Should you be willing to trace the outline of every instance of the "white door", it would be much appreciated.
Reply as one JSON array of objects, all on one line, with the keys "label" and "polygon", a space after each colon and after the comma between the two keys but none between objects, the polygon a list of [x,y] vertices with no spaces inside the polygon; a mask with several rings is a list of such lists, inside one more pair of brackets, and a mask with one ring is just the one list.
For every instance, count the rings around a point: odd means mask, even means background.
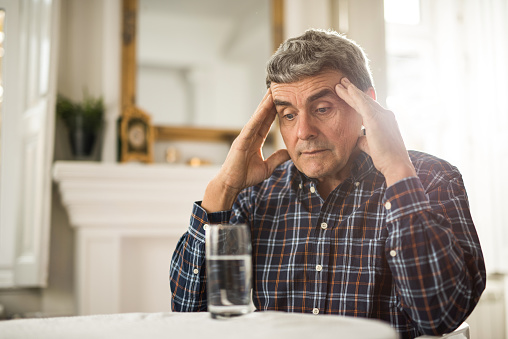
[{"label": "white door", "polygon": [[59,0],[0,0],[0,8],[5,11],[4,31],[5,35],[4,47],[5,51],[2,62],[4,94],[1,110],[0,214],[0,286],[45,286],[47,278],[47,269],[51,192],[51,166],[53,151],[55,93],[56,85],[56,59],[59,11]]}]

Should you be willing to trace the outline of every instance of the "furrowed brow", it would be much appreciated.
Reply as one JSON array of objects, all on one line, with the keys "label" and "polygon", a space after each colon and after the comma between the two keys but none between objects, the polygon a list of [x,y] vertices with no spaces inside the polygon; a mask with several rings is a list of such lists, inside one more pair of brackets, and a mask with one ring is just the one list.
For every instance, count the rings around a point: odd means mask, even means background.
[{"label": "furrowed brow", "polygon": [[[333,90],[329,89],[324,89],[319,92],[307,98],[307,103],[310,103],[323,97],[329,96],[333,96],[336,97],[337,95]],[[275,106],[282,106],[287,107],[292,106],[294,105],[290,102],[286,101],[277,99],[274,99],[273,102]]]},{"label": "furrowed brow", "polygon": [[321,98],[329,95],[333,96],[337,96],[335,92],[330,89],[325,89],[307,98],[307,103],[310,103]]},{"label": "furrowed brow", "polygon": [[292,106],[292,104],[290,102],[276,99],[274,99],[273,102],[275,106]]}]

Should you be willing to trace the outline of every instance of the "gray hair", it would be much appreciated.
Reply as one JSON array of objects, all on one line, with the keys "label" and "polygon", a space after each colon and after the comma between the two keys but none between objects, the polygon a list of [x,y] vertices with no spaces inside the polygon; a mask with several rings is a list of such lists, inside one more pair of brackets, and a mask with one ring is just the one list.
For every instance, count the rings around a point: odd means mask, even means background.
[{"label": "gray hair", "polygon": [[278,49],[267,63],[267,72],[266,83],[268,88],[272,82],[279,83],[292,83],[307,77],[315,76],[325,70],[337,70],[341,72],[356,86],[363,91],[373,86],[373,81],[367,58],[361,47],[343,35],[331,30],[326,31],[314,29],[309,29],[303,35],[288,39],[280,45]]}]

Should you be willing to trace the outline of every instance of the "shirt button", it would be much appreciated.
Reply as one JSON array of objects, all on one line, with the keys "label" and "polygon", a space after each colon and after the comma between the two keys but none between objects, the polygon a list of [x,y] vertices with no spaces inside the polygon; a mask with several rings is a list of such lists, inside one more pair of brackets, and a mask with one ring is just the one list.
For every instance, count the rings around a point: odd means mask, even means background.
[{"label": "shirt button", "polygon": [[395,257],[397,254],[398,253],[394,250],[391,250],[389,253],[391,257]]},{"label": "shirt button", "polygon": [[355,185],[357,188],[360,184],[360,182],[355,182],[354,186]]},{"label": "shirt button", "polygon": [[204,224],[203,227],[203,228],[205,231],[208,230],[209,226],[208,224]]},{"label": "shirt button", "polygon": [[321,223],[321,228],[324,230],[326,230],[328,226],[326,222],[322,222],[324,223]]},{"label": "shirt button", "polygon": [[318,264],[317,266],[316,264],[316,271],[320,272],[321,270],[322,272],[323,267],[322,266]]},{"label": "shirt button", "polygon": [[314,186],[311,186],[310,189],[311,193],[315,193],[316,190]]},{"label": "shirt button", "polygon": [[319,309],[318,308],[314,308],[312,312],[312,313],[316,315],[319,314]]},{"label": "shirt button", "polygon": [[391,204],[388,200],[385,204],[385,208],[389,210],[391,209]]},{"label": "shirt button", "polygon": [[303,186],[300,182],[299,187],[301,190]]},{"label": "shirt button", "polygon": [[194,274],[198,274],[199,272],[199,271],[196,267],[193,271]]}]

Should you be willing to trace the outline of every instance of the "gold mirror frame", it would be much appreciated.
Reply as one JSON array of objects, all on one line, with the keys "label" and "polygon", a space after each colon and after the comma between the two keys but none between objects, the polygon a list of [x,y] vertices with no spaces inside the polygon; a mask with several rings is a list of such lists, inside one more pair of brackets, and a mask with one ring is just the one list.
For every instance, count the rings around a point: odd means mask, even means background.
[{"label": "gold mirror frame", "polygon": [[[137,72],[136,57],[136,29],[138,13],[138,0],[123,0],[122,13],[122,77],[121,82],[122,117],[134,110],[140,110],[136,105],[136,76]],[[153,128],[153,140],[158,141],[181,140],[204,141],[221,141],[232,142],[240,132],[240,129],[213,129],[190,127],[183,127],[154,125]],[[272,32],[272,43],[274,52],[283,40],[283,0],[271,0]]]}]

